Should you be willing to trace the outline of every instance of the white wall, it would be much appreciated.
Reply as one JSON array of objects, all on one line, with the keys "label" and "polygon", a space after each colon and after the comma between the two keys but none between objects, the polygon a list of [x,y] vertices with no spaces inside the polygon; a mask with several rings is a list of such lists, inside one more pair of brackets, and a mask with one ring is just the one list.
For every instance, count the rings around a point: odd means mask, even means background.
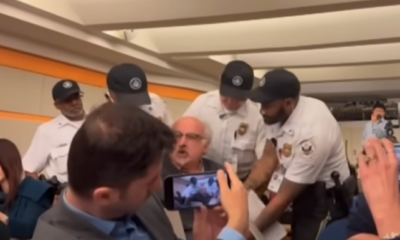
[{"label": "white wall", "polygon": [[[368,121],[353,121],[349,122],[339,122],[340,127],[341,127],[343,139],[346,145],[347,153],[348,158],[351,163],[354,164],[357,162],[357,157],[360,152],[361,152],[362,148],[361,143],[362,145],[362,135],[364,128],[364,127],[367,122]],[[400,132],[399,128],[394,130],[396,138],[400,139]],[[397,124],[397,121],[392,121],[393,124]]]},{"label": "white wall", "polygon": [[[18,147],[23,155],[28,148],[36,128],[43,122],[56,116],[60,113],[54,108],[51,93],[51,89],[58,79],[17,69],[0,66],[0,138],[7,138],[14,142]],[[83,102],[86,109],[89,110],[94,106],[103,103],[105,100],[104,95],[105,89],[84,84],[78,83],[84,93]],[[180,117],[190,104],[190,101],[168,98],[164,98],[168,108],[170,111],[173,119]],[[8,117],[7,113],[15,113],[21,116],[12,118]],[[33,120],[30,116],[35,116],[45,120]]]},{"label": "white wall", "polygon": [[167,98],[163,98],[170,112],[173,119],[174,120],[176,120],[183,115],[183,114],[190,105],[192,103],[191,101],[187,101],[175,99]]}]

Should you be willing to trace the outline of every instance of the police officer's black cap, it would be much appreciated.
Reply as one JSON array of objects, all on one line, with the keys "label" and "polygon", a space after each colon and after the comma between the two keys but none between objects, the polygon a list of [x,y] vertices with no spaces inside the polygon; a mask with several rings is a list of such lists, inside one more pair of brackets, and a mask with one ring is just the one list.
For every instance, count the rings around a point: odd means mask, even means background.
[{"label": "police officer's black cap", "polygon": [[80,94],[81,92],[80,88],[77,82],[73,80],[65,79],[57,82],[53,87],[52,92],[52,96],[54,101],[63,101],[75,94]]},{"label": "police officer's black cap", "polygon": [[276,100],[280,99],[293,98],[297,98],[300,93],[300,83],[297,77],[291,72],[282,68],[274,69],[266,73],[261,80],[259,86],[255,89],[250,92],[250,100],[259,103],[270,103]]},{"label": "police officer's black cap", "polygon": [[127,63],[123,63],[115,66],[111,68],[107,75],[107,85],[109,90],[115,93],[119,101],[129,101],[134,103],[138,105],[146,105],[151,103],[150,97],[148,91],[148,84],[146,75],[144,71],[138,66],[134,64]]},{"label": "police officer's black cap", "polygon": [[228,63],[225,67],[221,76],[220,90],[220,94],[223,96],[230,97],[239,100],[243,101],[248,99],[248,95],[253,86],[254,79],[254,75],[253,68],[248,64],[242,61],[235,60]]}]

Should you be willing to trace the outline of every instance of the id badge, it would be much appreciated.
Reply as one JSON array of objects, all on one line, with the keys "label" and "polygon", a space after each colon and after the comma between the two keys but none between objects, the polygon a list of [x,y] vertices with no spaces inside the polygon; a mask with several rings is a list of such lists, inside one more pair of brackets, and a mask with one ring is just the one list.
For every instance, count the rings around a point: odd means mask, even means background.
[{"label": "id badge", "polygon": [[231,154],[229,159],[228,161],[229,165],[230,163],[232,167],[236,174],[237,172],[238,158],[237,154],[233,154],[235,153]]},{"label": "id badge", "polygon": [[283,174],[278,172],[274,172],[272,176],[268,186],[268,190],[272,191],[272,192],[276,193],[278,192],[281,185],[283,181],[284,176]]}]

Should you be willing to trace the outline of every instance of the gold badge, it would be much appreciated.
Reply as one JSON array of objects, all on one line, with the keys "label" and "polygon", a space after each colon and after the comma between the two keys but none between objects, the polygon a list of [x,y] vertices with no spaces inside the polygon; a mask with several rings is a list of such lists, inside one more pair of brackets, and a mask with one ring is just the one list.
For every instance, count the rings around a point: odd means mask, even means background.
[{"label": "gold badge", "polygon": [[286,142],[283,146],[282,151],[282,155],[286,157],[290,157],[292,153],[292,145],[287,143]]},{"label": "gold badge", "polygon": [[248,124],[244,123],[241,123],[239,126],[238,131],[237,129],[238,134],[242,136],[242,135],[246,134],[246,133],[248,129]]}]

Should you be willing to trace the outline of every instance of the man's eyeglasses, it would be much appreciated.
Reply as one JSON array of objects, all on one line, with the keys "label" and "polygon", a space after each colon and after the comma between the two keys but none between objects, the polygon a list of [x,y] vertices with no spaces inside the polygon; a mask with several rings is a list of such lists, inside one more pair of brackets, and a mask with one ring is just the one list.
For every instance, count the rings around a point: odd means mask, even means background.
[{"label": "man's eyeglasses", "polygon": [[198,134],[192,133],[186,133],[184,134],[179,132],[175,132],[175,138],[178,140],[182,138],[183,137],[184,137],[189,140],[198,141],[203,140],[204,138],[204,137]]}]

